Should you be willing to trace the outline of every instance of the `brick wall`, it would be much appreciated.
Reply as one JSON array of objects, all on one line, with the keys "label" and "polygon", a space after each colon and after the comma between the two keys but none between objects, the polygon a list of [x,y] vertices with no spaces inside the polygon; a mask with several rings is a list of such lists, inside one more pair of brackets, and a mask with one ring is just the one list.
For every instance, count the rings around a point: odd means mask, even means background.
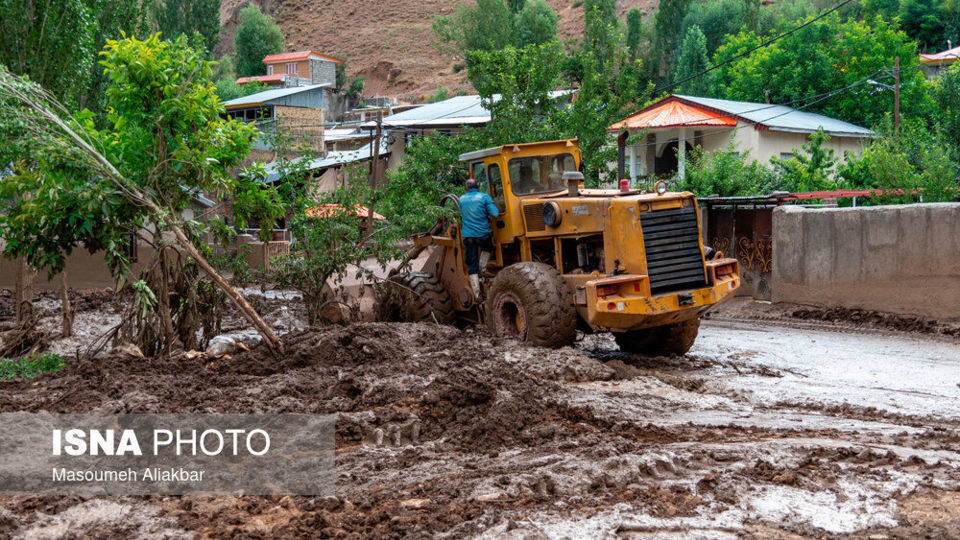
[{"label": "brick wall", "polygon": [[315,108],[299,107],[275,106],[275,113],[278,126],[293,137],[297,146],[305,144],[319,151],[323,151],[323,138],[324,110]]}]

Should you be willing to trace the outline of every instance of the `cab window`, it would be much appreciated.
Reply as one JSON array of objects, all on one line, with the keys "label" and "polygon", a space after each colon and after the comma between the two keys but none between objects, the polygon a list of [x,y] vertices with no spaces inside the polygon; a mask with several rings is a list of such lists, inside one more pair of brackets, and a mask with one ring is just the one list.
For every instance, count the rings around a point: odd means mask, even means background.
[{"label": "cab window", "polygon": [[489,181],[490,194],[499,209],[503,212],[505,209],[505,203],[502,180],[498,164],[490,164],[487,170]]},{"label": "cab window", "polygon": [[508,167],[510,177],[511,189],[515,195],[525,195],[558,191],[566,188],[562,179],[562,173],[576,170],[576,164],[572,155],[567,153],[548,156],[533,156],[510,159]]},{"label": "cab window", "polygon": [[472,172],[471,176],[477,180],[478,188],[479,192],[483,192],[487,191],[487,184],[488,180],[486,171],[483,162],[478,162],[473,164]]}]

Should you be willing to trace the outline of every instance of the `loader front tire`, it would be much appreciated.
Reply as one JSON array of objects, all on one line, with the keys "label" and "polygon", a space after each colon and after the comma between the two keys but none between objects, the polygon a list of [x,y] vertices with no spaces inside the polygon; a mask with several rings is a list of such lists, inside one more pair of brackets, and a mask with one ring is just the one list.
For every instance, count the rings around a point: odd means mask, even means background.
[{"label": "loader front tire", "polygon": [[435,321],[444,325],[453,322],[456,313],[449,293],[437,277],[431,274],[422,272],[410,272],[396,275],[390,278],[379,295],[376,312],[377,320],[387,322],[424,322]]},{"label": "loader front tire", "polygon": [[576,313],[569,287],[558,271],[549,265],[532,262],[522,262],[504,268],[496,275],[490,288],[485,307],[488,328],[496,335],[512,337],[536,346],[559,347],[573,344],[576,334]]},{"label": "loader front tire", "polygon": [[684,322],[627,332],[614,333],[615,339],[621,351],[649,356],[683,355],[687,353],[693,345],[696,339],[700,323],[700,319],[693,319]]}]

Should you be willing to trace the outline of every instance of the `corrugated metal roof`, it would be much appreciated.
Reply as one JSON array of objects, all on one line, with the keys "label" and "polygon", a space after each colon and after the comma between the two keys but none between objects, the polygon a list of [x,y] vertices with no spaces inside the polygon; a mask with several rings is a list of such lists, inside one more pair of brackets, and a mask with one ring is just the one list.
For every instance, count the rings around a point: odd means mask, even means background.
[{"label": "corrugated metal roof", "polygon": [[762,126],[774,131],[805,133],[814,133],[821,128],[830,135],[837,136],[847,136],[868,137],[874,134],[871,130],[857,125],[823,115],[801,111],[782,105],[735,101],[691,96],[676,95],[677,98],[691,102],[723,112]]},{"label": "corrugated metal roof", "polygon": [[332,86],[328,83],[312,85],[297,87],[272,89],[227,101],[223,103],[226,108],[232,108],[249,105],[255,105],[266,104],[271,101],[300,93],[318,89],[323,87]]},{"label": "corrugated metal roof", "polygon": [[[411,127],[423,128],[443,126],[478,125],[483,125],[490,122],[490,112],[483,107],[482,100],[479,95],[454,96],[456,97],[435,103],[427,104],[392,115],[384,118],[383,123],[385,127]],[[550,98],[555,98],[570,94],[573,90],[550,91]],[[365,122],[361,127],[368,128],[375,127],[376,122]],[[494,102],[499,99],[499,95],[493,95]]]},{"label": "corrugated metal roof", "polygon": [[759,127],[776,131],[800,133],[814,133],[821,128],[827,133],[833,136],[860,137],[872,137],[875,133],[869,129],[847,122],[818,114],[801,111],[784,105],[745,102],[680,95],[672,95],[664,100],[677,99],[712,109],[755,124]]},{"label": "corrugated metal roof", "polygon": [[920,54],[920,62],[925,64],[930,63],[934,64],[947,63],[952,63],[960,57],[960,46],[948,50],[932,54]]},{"label": "corrugated metal roof", "polygon": [[339,63],[343,63],[345,60],[309,50],[302,50],[304,51],[299,51],[275,54],[266,56],[262,61],[264,63],[272,63],[294,61],[307,59],[312,55],[320,56],[325,59]]},{"label": "corrugated metal roof", "polygon": [[[367,144],[355,150],[328,152],[326,157],[310,160],[307,164],[307,170],[313,171],[363,160],[372,159],[371,144]],[[261,181],[267,183],[271,183],[279,180],[281,175],[276,161],[266,164],[267,177]],[[381,141],[379,152],[380,157],[387,156],[390,152],[387,144]]]},{"label": "corrugated metal roof", "polygon": [[664,128],[682,126],[714,126],[723,127],[736,125],[736,119],[730,116],[719,113],[678,101],[670,101],[648,107],[618,123],[611,126],[610,130],[619,130],[624,128],[635,130],[650,128]]}]

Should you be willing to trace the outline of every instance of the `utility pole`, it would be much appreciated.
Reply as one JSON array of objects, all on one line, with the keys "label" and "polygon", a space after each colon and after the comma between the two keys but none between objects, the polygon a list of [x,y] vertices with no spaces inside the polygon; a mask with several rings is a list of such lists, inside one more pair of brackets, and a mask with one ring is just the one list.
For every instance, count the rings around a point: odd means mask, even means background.
[{"label": "utility pole", "polygon": [[[374,139],[371,143],[371,147],[372,163],[369,184],[372,191],[376,189],[379,173],[379,156],[380,142],[382,138],[382,126],[383,112],[381,108],[377,113],[376,135]],[[368,206],[368,212],[366,228],[368,234],[373,234],[373,199],[371,199]]]},{"label": "utility pole", "polygon": [[899,56],[895,57],[894,70],[894,123],[895,133],[899,135],[900,119],[900,61]]}]

